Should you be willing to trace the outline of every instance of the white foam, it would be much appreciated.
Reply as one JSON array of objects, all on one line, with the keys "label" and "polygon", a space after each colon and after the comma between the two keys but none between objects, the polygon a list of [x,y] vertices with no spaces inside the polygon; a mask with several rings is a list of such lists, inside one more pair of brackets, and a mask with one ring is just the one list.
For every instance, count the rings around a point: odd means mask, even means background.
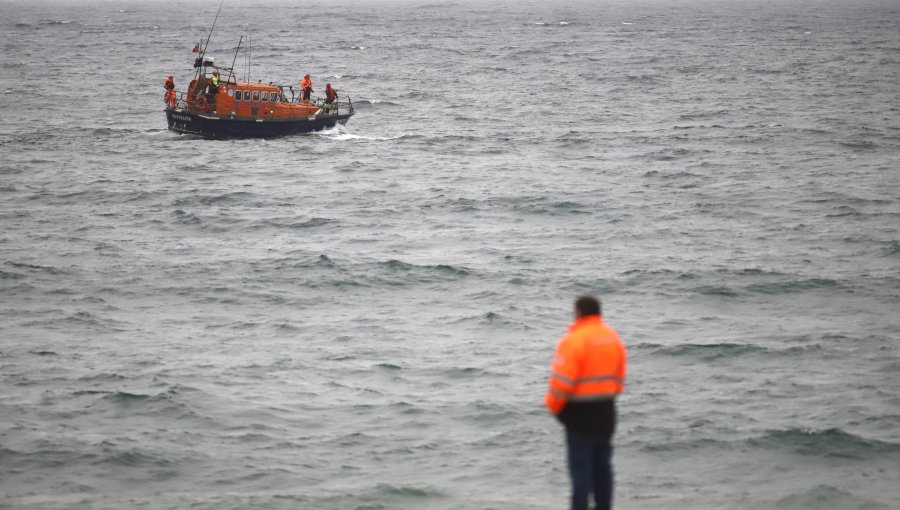
[{"label": "white foam", "polygon": [[345,126],[338,124],[335,127],[316,132],[316,134],[325,138],[338,141],[353,140],[378,141],[389,141],[398,139],[406,136],[406,133],[396,136],[378,137],[364,136],[348,132]]}]

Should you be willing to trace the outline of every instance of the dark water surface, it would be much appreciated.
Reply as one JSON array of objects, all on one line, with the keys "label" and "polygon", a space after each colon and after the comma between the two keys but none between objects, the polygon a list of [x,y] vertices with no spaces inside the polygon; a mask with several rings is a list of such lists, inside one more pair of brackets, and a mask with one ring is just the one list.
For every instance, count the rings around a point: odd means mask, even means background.
[{"label": "dark water surface", "polygon": [[630,380],[622,399],[616,455],[618,509],[896,509],[900,438],[900,4],[894,1],[608,2],[225,2],[209,51],[220,63],[230,62],[241,33],[253,35],[251,79],[294,84],[308,71],[319,93],[330,81],[359,111],[345,129],[272,140],[205,141],[165,130],[162,79],[171,73],[182,91],[190,79],[193,43],[208,31],[217,2],[53,2],[0,2],[0,509],[564,509],[568,495],[561,431],[541,406],[549,359],[578,292],[597,292],[631,351]]}]

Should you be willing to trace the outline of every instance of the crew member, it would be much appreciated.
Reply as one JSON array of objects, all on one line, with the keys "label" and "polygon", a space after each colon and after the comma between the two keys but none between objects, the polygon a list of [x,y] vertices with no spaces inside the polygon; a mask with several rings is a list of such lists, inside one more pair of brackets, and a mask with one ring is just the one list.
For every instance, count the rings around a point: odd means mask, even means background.
[{"label": "crew member", "polygon": [[207,100],[211,107],[215,107],[216,94],[218,93],[219,83],[219,74],[217,70],[214,70],[210,78],[208,87],[207,96]]},{"label": "crew member", "polygon": [[568,467],[572,485],[571,510],[587,510],[589,494],[593,493],[597,510],[611,509],[613,491],[612,452],[612,439],[616,424],[615,398],[623,390],[626,371],[626,350],[616,331],[605,323],[601,314],[601,304],[597,298],[588,295],[577,298],[574,308],[574,320],[565,336],[558,343],[552,363],[548,390],[545,397],[545,405],[565,427],[568,458]]},{"label": "crew member", "polygon": [[302,95],[301,99],[305,102],[309,102],[311,94],[313,91],[312,82],[309,74],[306,74],[300,84]]},{"label": "crew member", "polygon": [[325,94],[324,109],[327,111],[331,111],[336,105],[334,104],[338,97],[336,90],[332,87],[330,83],[326,83]]},{"label": "crew member", "polygon": [[164,97],[164,103],[173,108],[176,106],[175,95],[175,88],[173,76],[168,76],[164,82],[164,86],[166,90]]}]

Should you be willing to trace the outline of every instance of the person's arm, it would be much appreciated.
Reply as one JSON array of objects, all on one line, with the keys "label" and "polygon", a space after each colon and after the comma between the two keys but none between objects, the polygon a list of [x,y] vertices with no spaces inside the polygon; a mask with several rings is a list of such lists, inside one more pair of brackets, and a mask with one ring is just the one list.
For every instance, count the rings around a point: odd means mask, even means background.
[{"label": "person's arm", "polygon": [[545,398],[545,404],[549,411],[558,415],[565,407],[574,389],[575,383],[578,377],[578,355],[569,336],[565,336],[558,344],[551,366],[551,372],[548,382],[548,388]]}]

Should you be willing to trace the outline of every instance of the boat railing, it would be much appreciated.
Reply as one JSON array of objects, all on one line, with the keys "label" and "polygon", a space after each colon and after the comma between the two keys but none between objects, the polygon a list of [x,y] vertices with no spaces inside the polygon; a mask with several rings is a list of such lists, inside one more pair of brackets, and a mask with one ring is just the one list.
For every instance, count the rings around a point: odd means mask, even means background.
[{"label": "boat railing", "polygon": [[188,105],[187,102],[187,96],[186,92],[182,91],[177,91],[176,89],[175,96],[175,109],[186,109]]},{"label": "boat railing", "polygon": [[[282,87],[281,101],[302,104],[311,104],[322,110],[322,114],[328,115],[353,114],[354,110],[351,98],[348,96],[344,99],[340,99],[333,101],[331,105],[326,105],[325,98],[317,97],[313,100],[304,102],[301,98],[297,97],[290,101],[284,96]],[[189,108],[189,91],[175,91],[175,108],[180,110]],[[197,89],[200,91],[205,88],[202,87]],[[202,92],[198,92],[199,97]]]},{"label": "boat railing", "polygon": [[331,103],[331,105],[326,105],[325,98],[319,97],[309,101],[303,101],[302,99],[298,98],[293,101],[299,104],[311,104],[324,111],[322,113],[338,115],[336,114],[346,113],[353,114],[354,112],[351,98],[347,96],[346,100],[339,99]]}]

